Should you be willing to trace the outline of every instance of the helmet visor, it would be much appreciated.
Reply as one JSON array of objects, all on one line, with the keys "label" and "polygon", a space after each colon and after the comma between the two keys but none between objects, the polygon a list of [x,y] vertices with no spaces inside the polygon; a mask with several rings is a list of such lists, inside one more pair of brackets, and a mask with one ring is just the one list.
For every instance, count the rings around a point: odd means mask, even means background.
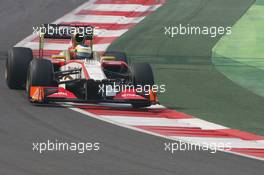
[{"label": "helmet visor", "polygon": [[91,53],[81,52],[77,52],[76,54],[76,58],[79,59],[91,59],[92,55]]}]

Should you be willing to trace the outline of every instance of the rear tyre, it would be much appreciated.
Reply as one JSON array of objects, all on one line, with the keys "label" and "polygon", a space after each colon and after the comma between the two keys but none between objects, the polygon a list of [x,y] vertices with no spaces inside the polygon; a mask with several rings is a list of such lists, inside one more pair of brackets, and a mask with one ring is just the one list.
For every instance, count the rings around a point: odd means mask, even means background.
[{"label": "rear tyre", "polygon": [[30,66],[28,72],[26,89],[28,97],[29,97],[30,89],[31,86],[45,86],[43,87],[52,86],[56,86],[56,82],[54,80],[54,70],[53,65],[50,60],[44,59],[33,59],[30,64]]},{"label": "rear tyre", "polygon": [[128,60],[126,55],[127,54],[123,52],[111,51],[106,51],[103,56],[111,56],[115,57],[117,61],[123,61],[128,64]]},{"label": "rear tyre", "polygon": [[30,62],[33,58],[32,50],[29,48],[17,47],[13,47],[15,48],[10,49],[8,53],[8,56],[6,60],[5,72],[5,76],[6,82],[9,88],[12,89],[24,89],[25,87],[27,75],[27,72],[29,65]]},{"label": "rear tyre", "polygon": [[[152,87],[154,84],[154,78],[152,69],[150,65],[151,64],[145,63],[134,63],[131,65],[131,69],[133,82],[136,88],[139,84],[142,88],[152,88]],[[132,104],[133,108],[141,108],[150,106],[152,104],[148,101],[144,102],[133,102]]]}]

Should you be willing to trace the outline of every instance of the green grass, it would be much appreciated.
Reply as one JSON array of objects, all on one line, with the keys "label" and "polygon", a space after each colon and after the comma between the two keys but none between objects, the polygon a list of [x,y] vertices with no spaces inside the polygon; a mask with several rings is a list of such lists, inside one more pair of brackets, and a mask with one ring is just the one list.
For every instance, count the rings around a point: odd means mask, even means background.
[{"label": "green grass", "polygon": [[253,132],[264,135],[264,112],[263,108],[264,104],[264,99],[241,87],[231,81],[216,69],[211,59],[211,50],[221,37],[221,36],[214,38],[208,36],[196,35],[171,37],[164,35],[164,26],[175,26],[181,24],[188,24],[201,27],[206,26],[232,26],[248,9],[254,1],[250,0],[243,1],[239,0],[213,0],[209,1],[199,0],[191,0],[187,1],[177,0],[168,0],[166,4],[153,14],[149,16],[139,24],[117,40],[108,49],[113,50],[125,51],[133,62],[146,61],[152,64],[155,74],[156,84],[166,84],[166,92],[159,95],[160,102],[167,107],[180,111],[217,123],[230,127]]},{"label": "green grass", "polygon": [[263,33],[264,25],[263,21],[264,19],[264,0],[257,0],[255,3],[247,12],[233,27],[232,31],[232,35],[226,36],[221,39],[215,46],[213,49],[213,53],[212,58],[214,63],[221,72],[230,79],[249,90],[263,97],[264,97],[264,37]]}]

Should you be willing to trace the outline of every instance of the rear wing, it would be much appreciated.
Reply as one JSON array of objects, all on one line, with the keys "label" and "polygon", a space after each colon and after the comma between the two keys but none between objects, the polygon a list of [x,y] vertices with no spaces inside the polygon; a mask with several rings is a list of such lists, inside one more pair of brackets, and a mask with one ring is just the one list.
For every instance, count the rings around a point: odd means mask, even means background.
[{"label": "rear wing", "polygon": [[86,40],[89,40],[92,47],[92,43],[94,32],[94,28],[93,26],[85,25],[76,25],[56,24],[42,24],[42,25],[39,29],[39,57],[43,57],[43,52],[45,39],[71,39],[75,36],[82,37]]}]

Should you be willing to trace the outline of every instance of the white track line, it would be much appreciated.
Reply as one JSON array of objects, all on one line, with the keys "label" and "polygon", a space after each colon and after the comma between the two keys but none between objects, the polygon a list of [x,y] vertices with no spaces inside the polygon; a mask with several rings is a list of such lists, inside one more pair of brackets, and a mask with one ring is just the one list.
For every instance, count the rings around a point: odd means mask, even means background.
[{"label": "white track line", "polygon": [[213,137],[187,137],[179,136],[175,136],[171,138],[174,138],[179,139],[188,142],[190,142],[198,144],[211,144],[209,145],[218,144],[230,144],[230,147],[235,148],[255,148],[260,149],[264,147],[264,144],[258,142],[254,140],[244,140],[237,138],[225,138],[217,137],[219,138]]},{"label": "white track line", "polygon": [[198,127],[202,129],[209,130],[223,129],[227,129],[229,128],[219,125],[200,119],[196,118],[184,119],[171,119],[165,118],[159,117],[161,118],[146,117],[142,117],[140,116],[136,117],[126,116],[100,115],[98,116],[104,117],[108,117],[108,119],[118,123],[121,123],[125,125],[138,126],[158,126],[177,127]]},{"label": "white track line", "polygon": [[118,37],[122,35],[129,30],[127,29],[114,30],[100,29],[95,29],[94,32],[95,36],[102,37]]},{"label": "white track line", "polygon": [[[195,144],[196,143],[191,140],[186,139],[186,137],[171,137],[163,135],[153,132],[138,128],[120,123],[114,121],[109,119],[108,117],[101,117],[92,113],[86,111],[81,109],[72,107],[69,107],[67,108],[90,117],[95,118],[102,121],[115,125],[125,128],[129,129],[143,133],[151,135],[156,136],[170,140],[177,141],[179,141],[191,144]],[[225,152],[231,154],[240,156],[245,157],[262,161],[264,161],[264,158],[260,158],[244,154],[235,152],[233,152],[225,150],[217,150],[220,152]]]},{"label": "white track line", "polygon": [[137,12],[154,11],[160,7],[162,5],[148,5],[130,4],[93,4],[89,6],[87,6],[83,9],[86,10],[91,10],[108,11],[126,11]]},{"label": "white track line", "polygon": [[[67,50],[69,48],[70,44],[53,43],[45,43],[44,45],[44,49],[47,50]],[[39,49],[39,46],[38,42],[25,42],[23,45],[23,47],[27,47],[32,49],[35,50]],[[105,51],[108,46],[110,45],[110,43],[108,44],[94,44],[93,47],[95,51]]]},{"label": "white track line", "polygon": [[58,22],[74,22],[79,21],[77,22],[94,23],[110,23],[123,24],[138,23],[144,19],[146,17],[131,17],[119,16],[115,16],[97,15],[76,15],[70,14],[66,16]]}]

